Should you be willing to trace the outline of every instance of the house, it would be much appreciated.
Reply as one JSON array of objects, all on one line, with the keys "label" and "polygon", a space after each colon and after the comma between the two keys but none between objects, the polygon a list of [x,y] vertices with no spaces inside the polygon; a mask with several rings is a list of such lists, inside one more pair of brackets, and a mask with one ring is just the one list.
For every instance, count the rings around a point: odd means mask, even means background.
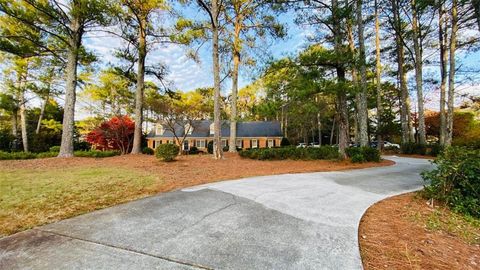
[{"label": "house", "polygon": [[[237,140],[236,142],[237,148],[247,149],[252,148],[263,148],[280,146],[283,136],[280,123],[276,121],[255,121],[251,122],[237,122]],[[191,125],[187,124],[185,126],[177,125],[175,132],[181,141],[186,131],[188,133],[183,143],[182,150],[188,150],[193,146],[206,152],[208,143],[213,140],[214,134],[214,128],[213,121],[207,120],[200,120],[198,121],[193,121]],[[148,147],[155,149],[158,145],[168,143],[177,143],[172,130],[159,123],[154,130],[153,130],[146,136]],[[229,146],[230,126],[230,121],[222,121],[221,126],[221,135],[222,147]]]}]

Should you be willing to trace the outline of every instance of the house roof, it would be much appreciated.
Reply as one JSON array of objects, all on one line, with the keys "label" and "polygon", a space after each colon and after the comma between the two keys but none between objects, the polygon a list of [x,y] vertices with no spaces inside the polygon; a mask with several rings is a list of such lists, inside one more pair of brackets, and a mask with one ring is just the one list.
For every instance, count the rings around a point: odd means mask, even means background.
[{"label": "house roof", "polygon": [[[278,121],[252,121],[250,122],[237,122],[237,137],[283,137],[280,124]],[[214,122],[210,120],[201,120],[192,122],[193,130],[191,135],[187,137],[213,137],[214,135],[210,133],[210,125]],[[154,129],[147,135],[147,138],[172,138],[173,134],[172,131],[164,127],[164,132],[162,135],[156,134]],[[230,121],[222,121],[221,126],[221,137],[230,137]],[[184,132],[184,127],[181,125],[177,125],[176,130],[177,135],[183,136]]]}]

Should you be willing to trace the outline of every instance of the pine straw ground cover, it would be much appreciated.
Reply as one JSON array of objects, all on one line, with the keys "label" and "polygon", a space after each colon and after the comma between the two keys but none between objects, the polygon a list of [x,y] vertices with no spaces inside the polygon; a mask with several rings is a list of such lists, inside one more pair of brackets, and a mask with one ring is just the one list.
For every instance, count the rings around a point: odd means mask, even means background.
[{"label": "pine straw ground cover", "polygon": [[384,200],[370,207],[364,215],[360,224],[359,235],[360,248],[365,270],[374,269],[480,269],[480,221],[462,216],[454,213],[442,206],[430,206],[425,199],[421,198],[417,193],[409,193]]},{"label": "pine straw ground cover", "polygon": [[227,154],[225,160],[214,160],[208,155],[185,156],[177,158],[177,161],[167,163],[159,161],[155,157],[146,155],[129,155],[98,159],[77,157],[68,159],[49,158],[45,159],[0,161],[0,237],[30,228],[110,206],[159,193],[211,182],[254,176],[293,173],[341,170],[392,165],[392,161],[385,160],[379,163],[370,163],[354,164],[348,161],[293,161],[289,160],[279,161],[258,161]]}]

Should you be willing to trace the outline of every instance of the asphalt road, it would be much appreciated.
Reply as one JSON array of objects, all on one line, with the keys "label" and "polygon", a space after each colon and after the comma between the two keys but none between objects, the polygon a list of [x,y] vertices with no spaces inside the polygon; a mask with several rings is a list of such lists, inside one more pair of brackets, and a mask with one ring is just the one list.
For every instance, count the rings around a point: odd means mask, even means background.
[{"label": "asphalt road", "polygon": [[0,239],[0,269],[229,269],[362,269],[358,245],[358,224],[365,210],[374,203],[389,196],[419,189],[423,184],[419,172],[432,167],[427,160],[407,158],[387,157],[397,162],[395,166],[337,172],[294,174],[258,177],[222,182],[199,186],[135,201],[33,229]]}]

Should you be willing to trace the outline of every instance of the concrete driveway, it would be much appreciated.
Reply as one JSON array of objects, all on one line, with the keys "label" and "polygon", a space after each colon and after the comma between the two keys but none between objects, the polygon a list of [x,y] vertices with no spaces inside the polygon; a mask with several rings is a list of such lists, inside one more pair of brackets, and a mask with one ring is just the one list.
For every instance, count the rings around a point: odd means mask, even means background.
[{"label": "concrete driveway", "polygon": [[407,158],[387,157],[397,162],[396,166],[337,172],[293,174],[260,177],[215,183],[186,189],[143,199],[80,216],[13,235],[0,240],[0,269],[228,269],[362,269],[358,245],[358,224],[365,210],[375,202],[387,197],[421,188],[423,183],[418,173],[432,167],[427,160]]}]

